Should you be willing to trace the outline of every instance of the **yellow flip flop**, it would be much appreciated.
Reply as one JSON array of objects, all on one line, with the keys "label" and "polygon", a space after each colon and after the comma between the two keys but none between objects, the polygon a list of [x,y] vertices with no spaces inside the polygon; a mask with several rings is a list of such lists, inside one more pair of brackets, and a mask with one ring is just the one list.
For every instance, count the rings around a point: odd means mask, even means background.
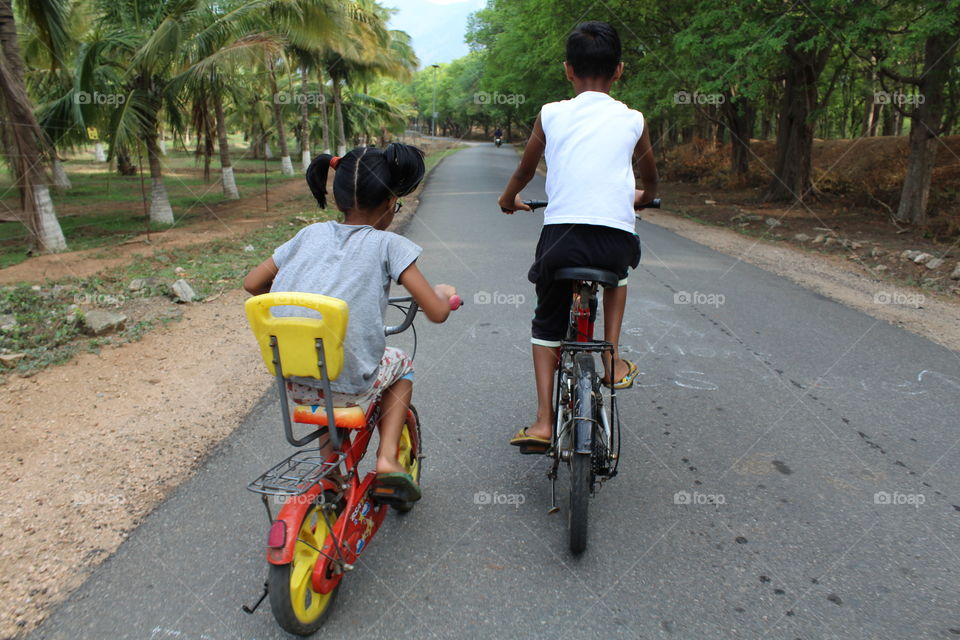
[{"label": "yellow flip flop", "polygon": [[[632,362],[626,359],[622,361],[628,365],[628,371],[626,375],[618,381],[613,384],[613,389],[624,389],[631,388],[638,373],[638,367]],[[603,383],[605,386],[609,384],[604,381]]]},{"label": "yellow flip flop", "polygon": [[532,436],[526,433],[526,428],[520,428],[510,441],[510,445],[520,447],[520,454],[536,454],[545,453],[549,447],[550,443],[550,439],[536,436]]}]

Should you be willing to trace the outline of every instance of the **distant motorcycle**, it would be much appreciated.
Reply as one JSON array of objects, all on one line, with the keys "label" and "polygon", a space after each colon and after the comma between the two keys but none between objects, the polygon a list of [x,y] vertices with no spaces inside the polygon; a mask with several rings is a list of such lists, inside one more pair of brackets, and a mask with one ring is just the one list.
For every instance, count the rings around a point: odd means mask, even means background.
[{"label": "distant motorcycle", "polygon": [[501,137],[497,137],[496,139],[495,137],[495,143],[496,147],[500,147],[502,144],[502,139]]}]

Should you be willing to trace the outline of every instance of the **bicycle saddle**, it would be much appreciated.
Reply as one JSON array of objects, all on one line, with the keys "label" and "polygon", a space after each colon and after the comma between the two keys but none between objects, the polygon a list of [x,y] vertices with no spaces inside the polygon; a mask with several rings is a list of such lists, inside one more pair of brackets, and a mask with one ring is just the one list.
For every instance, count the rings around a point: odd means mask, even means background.
[{"label": "bicycle saddle", "polygon": [[605,287],[617,287],[620,279],[615,273],[605,270],[587,267],[570,267],[556,270],[553,275],[555,280],[578,280],[596,282]]}]

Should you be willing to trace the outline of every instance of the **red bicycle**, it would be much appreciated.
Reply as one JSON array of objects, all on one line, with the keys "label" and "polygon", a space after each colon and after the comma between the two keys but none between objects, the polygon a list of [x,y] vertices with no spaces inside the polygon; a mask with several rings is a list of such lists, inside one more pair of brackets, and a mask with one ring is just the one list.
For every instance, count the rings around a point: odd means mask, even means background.
[{"label": "red bicycle", "polygon": [[[391,500],[390,487],[374,485],[375,471],[361,474],[358,468],[380,419],[381,405],[378,398],[367,407],[333,407],[330,381],[336,379],[343,365],[343,344],[347,323],[347,304],[341,300],[317,294],[276,292],[252,297],[245,302],[248,319],[259,344],[265,365],[276,378],[286,439],[292,446],[303,447],[316,440],[319,446],[294,453],[252,481],[247,488],[261,496],[270,522],[266,553],[269,571],[263,594],[253,606],[242,609],[252,614],[269,594],[272,613],[284,631],[303,636],[314,634],[328,617],[343,575],[354,569],[358,556],[365,550],[383,522],[390,504],[399,512],[410,511],[414,503]],[[397,460],[419,485],[423,458],[419,415],[411,405],[401,432]],[[321,380],[326,405],[295,406],[291,417],[286,388],[286,376],[312,377]],[[390,298],[390,304],[406,313],[401,324],[384,328],[387,335],[400,333],[411,327],[419,307],[412,297]],[[269,309],[280,306],[296,306],[318,313],[320,317],[275,317]],[[310,431],[298,438],[294,433],[293,424],[309,425]],[[450,300],[452,310],[463,304],[457,295]],[[275,517],[270,498],[282,502]]]}]

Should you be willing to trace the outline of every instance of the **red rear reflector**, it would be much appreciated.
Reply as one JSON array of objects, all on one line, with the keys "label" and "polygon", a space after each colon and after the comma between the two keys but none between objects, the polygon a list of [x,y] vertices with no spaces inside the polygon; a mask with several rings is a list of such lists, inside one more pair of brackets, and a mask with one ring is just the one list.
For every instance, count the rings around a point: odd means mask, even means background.
[{"label": "red rear reflector", "polygon": [[284,547],[286,538],[286,523],[278,520],[273,523],[269,531],[267,547],[275,549],[279,549]]}]

